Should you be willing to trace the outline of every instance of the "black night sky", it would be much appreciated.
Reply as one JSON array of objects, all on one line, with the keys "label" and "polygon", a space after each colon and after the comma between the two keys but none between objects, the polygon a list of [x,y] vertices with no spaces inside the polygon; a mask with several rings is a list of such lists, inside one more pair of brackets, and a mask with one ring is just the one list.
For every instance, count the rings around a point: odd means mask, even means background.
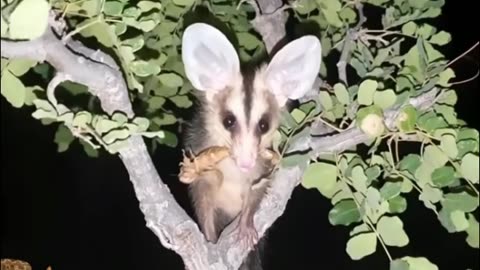
[{"label": "black night sky", "polygon": [[[182,260],[174,253],[163,248],[155,235],[147,228],[125,169],[119,158],[105,154],[96,159],[88,158],[78,143],[74,143],[69,151],[59,154],[53,141],[56,125],[45,126],[31,117],[32,108],[14,109],[2,96],[1,101],[2,154],[1,257],[20,259],[30,262],[34,270],[41,270],[50,265],[56,270],[97,269],[157,269],[178,270],[183,269]],[[268,269],[282,270],[287,269],[388,269],[388,259],[379,245],[375,254],[360,261],[352,261],[345,252],[345,246],[348,239],[348,229],[330,226],[327,216],[332,205],[317,192],[297,187],[286,211],[270,230],[267,257]],[[465,244],[465,233],[449,234],[438,222],[433,212],[418,204],[416,195],[408,197],[409,208],[402,216],[410,241],[409,246],[401,249],[389,248],[393,256],[426,256],[443,270],[479,269],[479,252]],[[471,2],[447,2],[437,27],[452,33],[453,39],[444,52],[452,60],[479,40],[474,26],[478,13]],[[185,185],[177,183],[176,175],[181,153],[178,149],[161,147],[154,153],[153,158],[161,177],[171,188],[173,193],[183,207],[189,208]],[[456,87],[459,100],[457,108],[460,117],[476,129],[480,129],[475,113],[480,91],[477,80]],[[474,76],[478,68],[478,48],[452,66],[457,75],[456,82]]]}]

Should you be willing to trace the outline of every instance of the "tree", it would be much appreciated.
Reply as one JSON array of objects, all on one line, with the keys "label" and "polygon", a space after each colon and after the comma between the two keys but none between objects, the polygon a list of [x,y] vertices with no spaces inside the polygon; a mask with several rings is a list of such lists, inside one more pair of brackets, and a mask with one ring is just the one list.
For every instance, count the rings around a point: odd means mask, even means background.
[{"label": "tree", "polygon": [[[174,111],[191,107],[191,86],[185,77],[179,55],[180,37],[186,25],[198,20],[233,29],[232,39],[237,40],[242,61],[272,52],[286,34],[285,27],[289,11],[296,21],[297,36],[307,32],[315,34],[321,39],[324,57],[334,57],[338,65],[323,64],[316,86],[283,121],[275,146],[282,155],[282,164],[275,174],[272,190],[262,203],[254,221],[261,236],[283,212],[294,188],[300,183],[307,188],[315,188],[333,203],[328,218],[333,225],[353,226],[346,250],[352,259],[358,260],[374,252],[381,245],[391,262],[390,269],[417,269],[423,264],[435,269],[429,259],[412,257],[392,258],[388,250],[389,246],[406,246],[410,241],[397,214],[407,209],[404,193],[417,192],[419,200],[436,213],[441,224],[450,232],[466,232],[468,245],[478,249],[478,222],[472,213],[478,208],[478,132],[457,117],[453,106],[457,99],[450,80],[456,76],[439,49],[450,41],[450,34],[428,24],[428,20],[440,15],[443,1],[399,1],[377,0],[355,1],[295,1],[286,6],[275,0],[230,2],[181,0],[154,2],[102,1],[92,0],[73,2],[64,1],[25,0],[21,1],[2,1],[2,74],[1,81],[2,95],[15,107],[34,106],[36,110],[32,116],[46,124],[59,123],[55,139],[61,152],[78,138],[88,155],[95,156],[101,148],[119,156],[127,169],[148,226],[157,236],[163,245],[179,254],[188,269],[236,269],[248,251],[237,247],[233,235],[228,234],[235,224],[229,227],[216,245],[207,243],[195,224],[175,201],[155,170],[147,148],[154,150],[159,144],[177,146],[177,137],[167,127],[177,121]],[[380,8],[383,15],[370,18],[382,23],[381,29],[367,29],[365,13],[369,9]],[[31,85],[23,78],[32,73],[40,76],[46,83]],[[417,153],[405,154],[402,150],[406,142],[418,145]],[[74,104],[69,106],[68,97],[60,98],[63,91],[73,96]],[[91,96],[88,102],[81,101],[84,96]]]}]

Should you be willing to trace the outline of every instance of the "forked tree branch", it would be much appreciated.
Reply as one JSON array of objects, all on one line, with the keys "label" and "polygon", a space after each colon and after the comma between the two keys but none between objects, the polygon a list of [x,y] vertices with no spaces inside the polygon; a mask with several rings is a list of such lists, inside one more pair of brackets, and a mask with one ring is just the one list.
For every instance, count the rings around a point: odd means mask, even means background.
[{"label": "forked tree branch", "polygon": [[[218,269],[237,269],[249,251],[237,245],[235,234],[231,234],[234,224],[226,229],[216,245],[207,242],[195,223],[177,203],[158,174],[141,136],[132,136],[128,141],[128,145],[120,151],[120,156],[128,172],[147,225],[159,238],[163,246],[174,251],[181,256],[187,269],[191,270]],[[122,111],[132,118],[133,112],[126,84],[121,72],[110,56],[100,51],[91,50],[77,41],[71,40],[64,44],[56,23],[52,18],[49,28],[43,36],[35,40],[18,42],[1,40],[1,56],[8,58],[27,58],[50,63],[63,78],[88,86],[90,93],[99,97],[103,109],[110,114],[116,111]],[[304,166],[299,166],[279,169],[276,173],[271,188],[254,217],[255,225],[260,237],[282,215],[294,189],[300,183]],[[269,53],[285,35],[286,16],[281,0],[259,0],[256,17],[252,23],[257,31],[261,34]],[[353,128],[344,132],[326,137],[318,137],[301,141],[290,148],[294,150],[312,148],[315,155],[327,152],[339,152],[369,140],[359,129]],[[420,108],[433,104],[436,95],[427,93],[409,102],[414,106]],[[393,110],[387,114],[386,123],[393,122],[399,111]]]}]

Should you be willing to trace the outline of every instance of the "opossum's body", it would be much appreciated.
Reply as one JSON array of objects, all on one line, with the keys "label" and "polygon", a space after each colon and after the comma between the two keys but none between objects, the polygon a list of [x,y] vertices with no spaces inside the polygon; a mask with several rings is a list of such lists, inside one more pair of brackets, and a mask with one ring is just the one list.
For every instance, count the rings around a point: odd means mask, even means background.
[{"label": "opossum's body", "polygon": [[[186,132],[185,145],[187,149],[197,153],[211,146],[226,146],[231,149],[232,155],[219,163],[217,167],[223,176],[219,178],[217,174],[208,172],[203,174],[190,185],[190,192],[199,224],[208,241],[216,242],[224,227],[238,217],[239,221],[237,231],[241,241],[246,241],[246,245],[253,245],[258,240],[253,221],[253,216],[266,192],[270,183],[268,179],[271,166],[268,160],[264,160],[259,154],[262,150],[271,147],[273,135],[279,123],[280,113],[288,98],[299,98],[311,87],[319,71],[321,51],[320,44],[315,37],[305,37],[297,40],[288,45],[279,52],[268,66],[241,71],[237,54],[224,35],[214,28],[205,24],[199,23],[187,27],[183,39],[182,55],[187,76],[197,90],[198,100],[196,113]],[[251,253],[241,269],[261,269],[258,253]]]}]

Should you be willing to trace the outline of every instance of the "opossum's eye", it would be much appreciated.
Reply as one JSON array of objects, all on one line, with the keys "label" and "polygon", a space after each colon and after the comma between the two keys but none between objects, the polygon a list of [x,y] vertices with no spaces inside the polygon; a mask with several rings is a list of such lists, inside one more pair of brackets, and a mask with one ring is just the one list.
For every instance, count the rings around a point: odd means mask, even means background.
[{"label": "opossum's eye", "polygon": [[258,125],[258,129],[261,134],[265,134],[269,129],[270,127],[268,119],[268,116],[265,115],[259,120]]},{"label": "opossum's eye", "polygon": [[223,124],[225,128],[225,129],[229,130],[233,128],[233,127],[236,123],[236,119],[234,115],[231,113],[227,113],[223,120]]}]

